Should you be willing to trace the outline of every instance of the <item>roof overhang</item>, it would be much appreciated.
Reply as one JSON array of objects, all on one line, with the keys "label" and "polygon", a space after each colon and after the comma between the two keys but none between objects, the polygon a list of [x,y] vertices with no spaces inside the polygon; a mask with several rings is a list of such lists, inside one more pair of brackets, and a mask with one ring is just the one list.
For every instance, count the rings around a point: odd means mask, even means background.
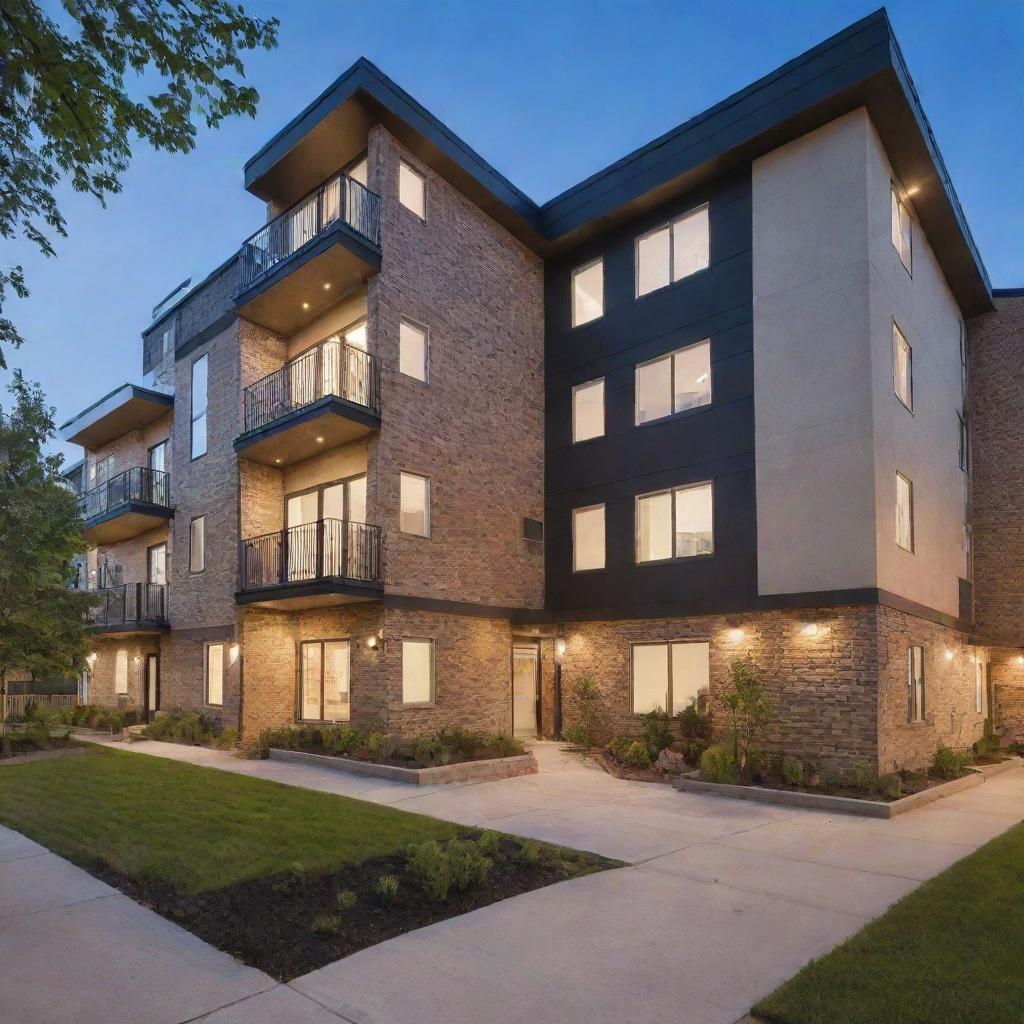
[{"label": "roof overhang", "polygon": [[[544,257],[557,257],[590,238],[858,108],[866,106],[902,184],[916,188],[912,204],[950,286],[966,316],[992,309],[991,288],[982,262],[884,8],[859,21],[747,87],[539,207],[370,62],[362,58],[245,164],[245,187],[262,198],[285,202],[302,195],[339,168],[339,156],[354,156],[371,123],[381,123],[408,148],[527,245]],[[352,138],[353,153],[339,154],[339,138]]]},{"label": "roof overhang", "polygon": [[125,384],[98,401],[61,426],[60,431],[62,440],[91,449],[99,448],[131,431],[147,426],[167,413],[173,406],[174,396],[135,385]]}]

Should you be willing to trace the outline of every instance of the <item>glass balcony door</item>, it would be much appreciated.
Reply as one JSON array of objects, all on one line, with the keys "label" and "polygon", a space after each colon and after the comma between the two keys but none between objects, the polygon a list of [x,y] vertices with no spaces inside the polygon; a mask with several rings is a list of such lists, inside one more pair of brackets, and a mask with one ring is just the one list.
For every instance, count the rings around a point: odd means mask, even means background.
[{"label": "glass balcony door", "polygon": [[366,515],[366,475],[334,483],[288,497],[286,510],[288,545],[287,567],[289,581],[312,579],[318,575],[318,554],[322,551],[322,564],[319,568],[320,575],[356,578],[363,578],[361,560],[365,557],[364,546],[353,542],[349,522],[364,523]]}]

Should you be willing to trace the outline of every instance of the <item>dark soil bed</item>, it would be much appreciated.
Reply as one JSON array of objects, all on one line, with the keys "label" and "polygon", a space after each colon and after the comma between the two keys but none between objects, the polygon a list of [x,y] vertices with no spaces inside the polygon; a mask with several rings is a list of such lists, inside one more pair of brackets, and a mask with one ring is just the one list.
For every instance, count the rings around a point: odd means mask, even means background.
[{"label": "dark soil bed", "polygon": [[632,781],[667,784],[671,784],[677,776],[652,768],[639,768],[621,763],[604,751],[599,751],[590,756],[607,772],[616,778]]},{"label": "dark soil bed", "polygon": [[[521,844],[503,836],[489,873],[481,884],[467,892],[453,894],[445,903],[431,901],[406,873],[404,855],[382,856],[334,873],[315,876],[288,872],[235,884],[219,890],[192,895],[178,892],[165,883],[137,883],[100,862],[90,868],[93,874],[220,949],[284,982],[392,937],[552,883],[621,865],[597,856],[535,844],[540,856],[534,864],[525,864],[517,858]],[[383,906],[373,890],[379,877],[391,874],[401,879],[397,898],[390,907]],[[314,923],[323,916],[336,917],[337,930],[325,935]],[[354,906],[339,910],[338,894],[347,890],[355,894]]]},{"label": "dark soil bed", "polygon": [[[803,784],[791,785],[779,779],[762,779],[751,782],[738,782],[733,784],[754,788],[787,792],[798,792],[826,796],[833,796],[884,803],[891,803],[895,801],[955,780],[944,778],[933,778],[927,774],[914,772],[905,772],[900,774],[901,780],[901,792],[897,796],[857,787],[841,785],[828,786],[822,785],[815,786]],[[706,782],[711,781],[700,777],[699,781]],[[965,771],[960,777],[970,773]]]},{"label": "dark soil bed", "polygon": [[405,757],[399,750],[387,757],[373,758],[344,754],[338,754],[329,749],[309,747],[301,748],[300,752],[316,754],[344,761],[351,761],[366,764],[384,765],[408,769],[419,770],[428,768],[462,764],[488,760],[500,760],[510,757],[524,757],[524,751],[503,755],[488,751],[478,753],[471,756],[457,755],[444,762],[428,763],[410,755]]}]

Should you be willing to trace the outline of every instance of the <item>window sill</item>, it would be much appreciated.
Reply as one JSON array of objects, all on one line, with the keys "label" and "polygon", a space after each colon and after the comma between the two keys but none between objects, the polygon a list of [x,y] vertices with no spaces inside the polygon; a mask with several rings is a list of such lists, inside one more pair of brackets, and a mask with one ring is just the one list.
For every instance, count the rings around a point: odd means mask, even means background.
[{"label": "window sill", "polygon": [[659,417],[634,424],[634,429],[642,429],[647,427],[685,418],[710,410],[714,404],[713,400],[697,406],[675,412]]},{"label": "window sill", "polygon": [[655,560],[635,561],[636,567],[660,566],[710,560],[715,557],[715,552],[686,556],[681,556]]},{"label": "window sill", "polygon": [[436,707],[436,701],[428,702],[403,702],[392,706],[392,710],[405,710],[428,709]]}]

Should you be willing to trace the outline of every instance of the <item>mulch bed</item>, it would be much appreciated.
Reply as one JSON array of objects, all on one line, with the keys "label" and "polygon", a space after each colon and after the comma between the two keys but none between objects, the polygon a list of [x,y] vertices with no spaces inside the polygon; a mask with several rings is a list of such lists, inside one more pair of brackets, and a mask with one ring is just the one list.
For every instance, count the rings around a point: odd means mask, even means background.
[{"label": "mulch bed", "polygon": [[[453,893],[445,904],[429,899],[405,872],[405,859],[401,854],[374,859],[335,873],[316,876],[285,873],[235,884],[220,890],[190,896],[160,882],[137,883],[100,862],[90,869],[96,876],[227,953],[283,982],[395,936],[559,881],[618,866],[617,861],[536,844],[542,856],[536,865],[526,865],[515,859],[521,844],[503,837],[484,883],[465,893]],[[378,877],[391,873],[400,879],[399,895],[391,907],[382,906],[373,889]],[[323,914],[340,918],[335,934],[319,934],[313,922]],[[345,910],[338,909],[337,894],[346,890],[356,893],[355,905]]]},{"label": "mulch bed", "polygon": [[650,768],[639,768],[622,764],[602,750],[589,755],[599,765],[609,774],[618,779],[671,785],[677,776]]},{"label": "mulch bed", "polygon": [[5,757],[0,754],[0,766],[6,766],[59,757],[79,755],[86,753],[85,747],[70,745],[60,745],[50,749],[36,750]]},{"label": "mulch bed", "polygon": [[[884,803],[889,803],[947,783],[954,780],[936,778],[920,773],[908,773],[901,774],[902,782],[901,793],[897,796],[893,796],[850,786],[832,786],[790,785],[779,779],[764,779],[753,782],[738,782],[733,784],[753,788],[786,792],[798,792],[824,796],[833,796]],[[701,777],[700,781],[709,781]]]}]

